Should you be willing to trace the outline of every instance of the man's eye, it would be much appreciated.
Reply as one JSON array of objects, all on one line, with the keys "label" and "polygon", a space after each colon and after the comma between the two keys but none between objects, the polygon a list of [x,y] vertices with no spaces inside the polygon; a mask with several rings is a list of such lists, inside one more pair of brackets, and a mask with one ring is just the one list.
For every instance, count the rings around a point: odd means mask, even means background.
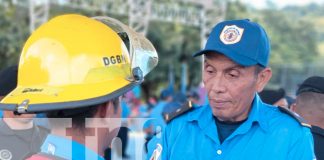
[{"label": "man's eye", "polygon": [[213,73],[213,70],[206,70],[206,72],[211,73]]},{"label": "man's eye", "polygon": [[237,77],[237,75],[233,74],[229,74],[230,77]]},{"label": "man's eye", "polygon": [[228,76],[228,77],[232,78],[236,78],[239,77],[239,72],[237,71],[232,71],[227,74]]},{"label": "man's eye", "polygon": [[215,70],[211,67],[208,67],[208,65],[205,69],[206,72],[209,73],[213,73],[214,71]]}]

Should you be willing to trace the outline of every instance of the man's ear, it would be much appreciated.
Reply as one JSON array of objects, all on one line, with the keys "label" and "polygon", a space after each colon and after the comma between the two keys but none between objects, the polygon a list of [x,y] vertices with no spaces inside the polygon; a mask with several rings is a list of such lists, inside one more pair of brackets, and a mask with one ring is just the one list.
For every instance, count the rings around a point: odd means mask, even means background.
[{"label": "man's ear", "polygon": [[96,115],[100,117],[98,118],[106,118],[107,113],[109,109],[109,103],[111,102],[107,102],[105,103],[99,105],[101,106],[98,106],[98,109]]},{"label": "man's ear", "polygon": [[256,85],[257,92],[261,92],[269,81],[271,79],[272,75],[272,70],[268,67],[267,67],[261,71],[260,72],[259,74],[258,72],[257,79],[257,87]]},{"label": "man's ear", "polygon": [[105,103],[104,103],[100,105],[98,109],[96,114],[100,116],[100,118],[119,118],[120,116],[120,106],[114,107],[114,105],[112,101],[110,101]]}]

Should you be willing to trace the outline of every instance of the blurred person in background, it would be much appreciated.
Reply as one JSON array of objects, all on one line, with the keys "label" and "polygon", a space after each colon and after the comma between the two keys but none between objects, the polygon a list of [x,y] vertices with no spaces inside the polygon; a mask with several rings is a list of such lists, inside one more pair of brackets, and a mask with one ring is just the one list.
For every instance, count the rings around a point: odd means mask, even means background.
[{"label": "blurred person in background", "polygon": [[157,102],[157,98],[158,100],[157,96],[153,95],[154,96],[149,96],[149,99],[148,97],[146,104],[147,102],[148,109],[149,110],[147,110],[150,115],[151,111],[154,107],[155,105],[156,107]]},{"label": "blurred person in background", "polygon": [[287,101],[288,105],[288,109],[291,109],[292,105],[295,104],[296,99],[290,96],[286,95],[285,98]]},{"label": "blurred person in background", "polygon": [[165,123],[167,123],[169,119],[168,115],[172,114],[172,113],[177,111],[177,110],[181,109],[181,108],[185,103],[186,105],[187,99],[186,95],[181,92],[177,92],[179,93],[174,94],[172,101],[166,104],[162,111],[162,113]]},{"label": "blurred person in background", "polygon": [[172,99],[173,100],[167,103],[166,104],[162,111],[162,114],[174,112],[179,108],[185,103],[186,103],[187,99],[186,95],[181,92],[179,92],[175,94],[174,95]]},{"label": "blurred person in background", "polygon": [[160,94],[160,98],[156,104],[152,109],[148,118],[150,118],[150,120],[145,123],[143,128],[146,135],[145,137],[146,141],[144,145],[147,152],[147,146],[148,142],[152,139],[153,136],[161,132],[164,128],[166,124],[166,123],[163,116],[163,111],[166,105],[171,102],[173,101],[173,91],[172,91],[169,89],[163,89]]},{"label": "blurred person in background", "polygon": [[122,149],[121,154],[122,158],[129,158],[129,156],[126,152],[126,151],[128,144],[128,136],[129,128],[128,119],[130,115],[130,108],[126,101],[125,96],[122,96],[121,103],[121,111],[122,123],[122,127],[120,127],[119,132],[117,136],[118,137],[121,139],[122,145]]},{"label": "blurred person in background", "polygon": [[167,104],[173,101],[173,92],[169,89],[165,89],[161,91],[160,95],[160,99],[156,105],[152,110],[150,114],[149,118],[152,118],[151,122],[152,134],[155,134],[162,131],[166,124],[165,122],[162,114],[164,109]]},{"label": "blurred person in background", "polygon": [[200,96],[199,96],[198,92],[197,92],[194,90],[193,90],[189,92],[188,91],[187,96],[188,100],[191,101],[193,106],[201,106],[199,104],[200,100]]},{"label": "blurred person in background", "polygon": [[[8,159],[16,160],[22,160],[28,157],[33,154],[38,153],[42,144],[46,137],[49,132],[49,130],[33,123],[33,119],[35,116],[35,114],[26,114],[22,115],[16,114],[12,111],[3,110],[3,117],[0,121],[0,160],[10,160]],[[17,75],[18,70],[17,66],[12,66],[2,70],[0,73],[0,100],[7,95],[16,88],[17,84]]]},{"label": "blurred person in background", "polygon": [[312,125],[311,131],[313,135],[314,141],[315,155],[316,153],[317,160],[324,160],[324,104],[324,77],[317,76],[313,76],[306,79],[299,87],[296,94],[297,95],[296,99],[296,103],[293,105],[291,109],[305,119],[308,123]]},{"label": "blurred person in background", "polygon": [[286,97],[285,99],[286,94],[284,89],[282,88],[276,90],[274,89],[265,89],[259,93],[259,95],[261,99],[264,103],[270,104],[275,106],[279,106],[288,108],[288,103]]},{"label": "blurred person in background", "polygon": [[131,112],[130,117],[134,118],[141,117],[141,109],[142,103],[140,99],[133,97],[132,97],[129,102],[129,105],[131,109]]}]

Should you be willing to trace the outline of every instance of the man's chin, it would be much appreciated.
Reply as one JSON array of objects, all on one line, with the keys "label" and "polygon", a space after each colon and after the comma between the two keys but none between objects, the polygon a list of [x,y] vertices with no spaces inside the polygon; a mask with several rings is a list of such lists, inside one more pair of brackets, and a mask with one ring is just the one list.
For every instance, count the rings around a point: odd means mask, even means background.
[{"label": "man's chin", "polygon": [[231,118],[229,118],[230,116],[228,114],[224,113],[221,111],[217,110],[213,110],[213,116],[215,116],[218,120],[225,121],[226,121]]},{"label": "man's chin", "polygon": [[18,121],[22,123],[28,123],[32,122],[33,119],[27,118],[22,118],[20,119],[16,119],[16,121]]}]

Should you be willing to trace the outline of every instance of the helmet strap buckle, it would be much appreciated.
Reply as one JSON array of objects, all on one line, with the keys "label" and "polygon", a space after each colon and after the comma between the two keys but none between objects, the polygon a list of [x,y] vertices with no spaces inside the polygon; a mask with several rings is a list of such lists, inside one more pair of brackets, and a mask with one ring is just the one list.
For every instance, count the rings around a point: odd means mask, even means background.
[{"label": "helmet strap buckle", "polygon": [[27,99],[28,100],[24,100],[22,103],[18,105],[16,109],[16,113],[19,114],[27,113],[28,106],[29,104],[29,100]]}]

